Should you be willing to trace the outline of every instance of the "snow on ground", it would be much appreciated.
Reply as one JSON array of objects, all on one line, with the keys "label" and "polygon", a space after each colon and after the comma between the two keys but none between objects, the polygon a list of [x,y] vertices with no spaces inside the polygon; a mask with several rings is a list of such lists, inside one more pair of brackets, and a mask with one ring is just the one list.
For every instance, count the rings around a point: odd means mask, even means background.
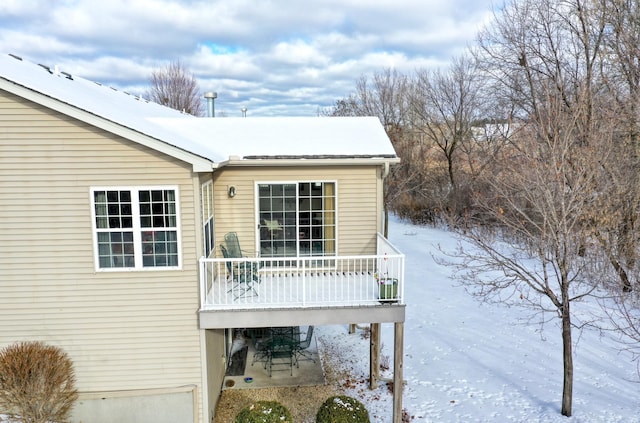
[{"label": "snow on ground", "polygon": [[[390,227],[390,239],[406,256],[406,312],[404,358],[404,387],[403,405],[415,422],[470,422],[627,423],[640,422],[640,387],[636,364],[613,337],[588,329],[583,331],[574,350],[574,380],[573,417],[567,418],[560,414],[562,390],[562,348],[559,322],[547,323],[544,327],[527,321],[531,311],[522,308],[480,303],[468,294],[450,278],[452,269],[436,263],[433,257],[441,255],[438,245],[449,251],[454,249],[457,241],[445,230],[411,225],[394,219]],[[367,390],[369,344],[362,331],[348,336],[348,326],[328,326],[317,329],[320,345],[333,345],[332,351],[339,351],[339,360],[356,377],[344,383],[350,395],[362,399],[369,410],[372,422],[391,422],[392,396],[384,382],[376,391]],[[382,328],[383,356],[388,356],[393,365],[393,325],[384,324]],[[578,339],[579,332],[574,331],[574,340]],[[392,377],[388,371],[383,377]]]}]

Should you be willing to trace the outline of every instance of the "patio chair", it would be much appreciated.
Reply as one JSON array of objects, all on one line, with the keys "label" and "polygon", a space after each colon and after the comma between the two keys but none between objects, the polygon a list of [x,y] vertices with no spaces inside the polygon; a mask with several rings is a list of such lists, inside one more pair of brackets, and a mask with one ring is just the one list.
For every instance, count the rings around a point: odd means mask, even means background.
[{"label": "patio chair", "polygon": [[[241,261],[237,262],[227,261],[226,264],[227,270],[229,274],[228,276],[233,282],[232,287],[226,292],[232,292],[234,295],[234,299],[242,298],[251,295],[259,295],[252,284],[260,281],[256,264],[248,261]],[[221,244],[220,248],[225,259],[236,258],[230,254],[225,246]]]},{"label": "patio chair", "polygon": [[246,257],[251,256],[247,252],[241,249],[239,241],[236,232],[228,232],[224,237],[227,250],[231,257],[236,258]]},{"label": "patio chair", "polygon": [[[256,255],[249,252],[245,250],[241,249],[237,234],[236,232],[228,232],[224,237],[225,241],[225,245],[228,253],[232,258],[255,257]],[[253,265],[256,270],[262,267],[262,263],[252,262]],[[259,283],[259,280],[254,281]]]},{"label": "patio chair", "polygon": [[[271,378],[274,368],[274,367],[279,365],[288,367],[292,377],[293,372],[293,368],[296,363],[296,347],[299,341],[295,336],[297,334],[294,327],[289,327],[285,328],[272,328],[270,343],[266,365],[268,369],[268,373]],[[280,370],[287,370],[285,368]]]},{"label": "patio chair", "polygon": [[310,347],[314,329],[314,326],[309,326],[306,335],[304,339],[299,341],[297,345],[295,350],[296,356],[296,363],[302,358],[299,357],[304,357],[304,360],[309,360],[315,363],[315,359],[313,358],[312,353],[307,349]]},{"label": "patio chair", "polygon": [[254,347],[254,353],[251,365],[253,366],[256,362],[264,362],[265,368],[268,358],[269,350],[271,341],[269,335],[265,329],[250,329],[249,333],[252,343]]}]

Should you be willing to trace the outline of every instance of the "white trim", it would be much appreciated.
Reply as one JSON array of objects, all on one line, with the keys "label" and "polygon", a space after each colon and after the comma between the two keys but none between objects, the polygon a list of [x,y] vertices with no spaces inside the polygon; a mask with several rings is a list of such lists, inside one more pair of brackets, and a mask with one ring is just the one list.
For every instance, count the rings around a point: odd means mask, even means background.
[{"label": "white trim", "polygon": [[[214,208],[215,210],[214,201],[214,189],[213,180],[208,181],[200,184],[200,196],[201,214],[200,218],[202,229],[202,244],[203,246],[202,255],[209,259],[211,253],[215,251],[215,227]],[[210,246],[206,245],[206,238],[207,233],[205,225],[211,221],[211,227],[209,232],[210,238]],[[208,205],[205,204],[205,191],[207,188],[207,197],[209,201]],[[206,254],[208,246],[211,248],[208,255]],[[210,215],[208,211],[208,206],[210,206]]]},{"label": "white trim", "polygon": [[218,163],[215,168],[217,169],[225,167],[266,167],[289,166],[342,166],[346,165],[353,166],[382,166],[400,163],[400,158],[379,157],[363,158],[302,158],[280,159],[276,158],[254,159],[242,159],[231,156],[228,160]]}]

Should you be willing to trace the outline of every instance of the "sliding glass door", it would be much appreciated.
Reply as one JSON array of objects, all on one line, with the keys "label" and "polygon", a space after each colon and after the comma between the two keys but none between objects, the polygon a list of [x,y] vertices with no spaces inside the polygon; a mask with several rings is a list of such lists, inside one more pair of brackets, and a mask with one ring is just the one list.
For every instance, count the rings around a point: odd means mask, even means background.
[{"label": "sliding glass door", "polygon": [[294,183],[258,183],[258,216],[259,220],[258,231],[259,246],[261,256],[266,257],[332,256],[336,254],[335,182],[296,182]]}]

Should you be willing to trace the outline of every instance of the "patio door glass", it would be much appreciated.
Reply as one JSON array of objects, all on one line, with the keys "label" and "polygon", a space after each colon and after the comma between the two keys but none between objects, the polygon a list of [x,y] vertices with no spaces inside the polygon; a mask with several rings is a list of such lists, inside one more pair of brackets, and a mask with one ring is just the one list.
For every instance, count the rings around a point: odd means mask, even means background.
[{"label": "patio door glass", "polygon": [[264,257],[276,257],[297,256],[297,240],[296,236],[297,218],[297,184],[260,184],[258,188],[259,196],[259,229],[260,255]]},{"label": "patio door glass", "polygon": [[298,183],[258,184],[259,224],[259,246],[261,256],[266,257],[335,256],[335,238],[336,234],[335,207],[335,182],[302,182]]}]

